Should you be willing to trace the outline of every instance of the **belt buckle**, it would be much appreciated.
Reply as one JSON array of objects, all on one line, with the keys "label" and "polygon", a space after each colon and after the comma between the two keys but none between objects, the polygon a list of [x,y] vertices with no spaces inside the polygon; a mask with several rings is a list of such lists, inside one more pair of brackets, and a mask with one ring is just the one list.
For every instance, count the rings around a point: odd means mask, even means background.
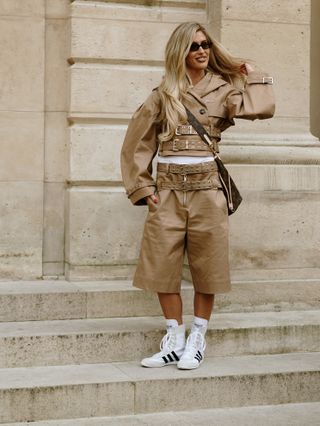
[{"label": "belt buckle", "polygon": [[173,142],[172,146],[172,150],[176,152],[177,151],[179,151],[179,149],[176,145],[177,142],[179,142],[179,139],[174,139]]},{"label": "belt buckle", "polygon": [[264,76],[262,80],[263,84],[270,84],[272,85],[274,81],[273,78],[274,77],[267,76],[269,77]]},{"label": "belt buckle", "polygon": [[193,133],[193,129],[191,125],[179,125],[175,130],[175,134],[178,135],[192,135]]}]

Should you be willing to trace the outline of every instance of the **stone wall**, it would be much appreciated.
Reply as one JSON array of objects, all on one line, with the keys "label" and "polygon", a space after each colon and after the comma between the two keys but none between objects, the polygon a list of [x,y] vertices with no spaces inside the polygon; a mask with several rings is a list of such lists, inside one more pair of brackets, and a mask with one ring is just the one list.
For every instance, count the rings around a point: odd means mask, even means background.
[{"label": "stone wall", "polygon": [[[248,122],[238,120],[236,128],[226,131],[221,151],[240,187],[246,201],[231,219],[232,271],[234,279],[267,279],[317,276],[320,236],[315,217],[320,216],[319,142],[310,132],[310,0],[289,1],[221,0],[140,0],[123,1],[91,0],[0,0],[1,38],[1,73],[6,78],[0,92],[2,104],[0,113],[2,138],[0,162],[1,211],[0,272],[2,279],[65,275],[69,279],[98,279],[130,276],[137,258],[146,208],[131,206],[125,195],[121,182],[119,155],[128,120],[136,108],[159,82],[163,71],[164,47],[171,32],[181,22],[193,20],[206,24],[208,28],[233,54],[253,59],[258,66],[274,75],[277,101],[276,117],[272,120]],[[318,87],[319,77],[313,70],[312,87]],[[319,8],[314,8],[311,13],[320,15]]]},{"label": "stone wall", "polygon": [[0,217],[0,253],[1,275],[4,278],[29,276],[42,277],[42,247],[44,171],[44,91],[45,63],[45,5],[43,0],[30,0],[22,1],[2,0],[0,9],[1,55],[0,64],[1,86],[0,94],[1,104],[0,118],[1,124],[0,187],[1,194]]},{"label": "stone wall", "polygon": [[320,28],[319,24],[320,14],[320,2],[316,0],[312,0],[311,3],[312,7],[311,20],[311,79],[310,83],[311,89],[310,96],[311,94],[311,130],[312,134],[319,138],[320,136]]}]

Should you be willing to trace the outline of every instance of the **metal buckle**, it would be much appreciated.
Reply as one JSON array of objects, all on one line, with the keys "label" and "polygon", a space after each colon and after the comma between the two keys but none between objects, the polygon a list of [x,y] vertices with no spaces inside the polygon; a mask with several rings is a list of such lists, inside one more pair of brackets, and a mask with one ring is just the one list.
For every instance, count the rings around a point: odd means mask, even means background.
[{"label": "metal buckle", "polygon": [[262,81],[264,85],[265,84],[273,84],[273,77],[263,77]]},{"label": "metal buckle", "polygon": [[191,135],[193,134],[193,130],[191,125],[179,125],[175,130],[175,134],[178,135]]},{"label": "metal buckle", "polygon": [[177,142],[179,142],[179,139],[174,139],[172,145],[172,151],[179,151],[179,149],[176,145]]}]

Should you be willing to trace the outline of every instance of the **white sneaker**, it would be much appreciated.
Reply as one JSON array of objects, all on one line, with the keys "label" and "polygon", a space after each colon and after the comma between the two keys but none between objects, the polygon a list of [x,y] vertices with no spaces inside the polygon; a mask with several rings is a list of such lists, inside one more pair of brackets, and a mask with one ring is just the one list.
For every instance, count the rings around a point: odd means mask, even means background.
[{"label": "white sneaker", "polygon": [[142,359],[141,365],[145,367],[161,367],[173,364],[177,364],[180,358],[184,351],[185,345],[185,327],[183,323],[182,325],[175,327],[167,327],[167,333],[162,339],[160,345],[160,352],[156,353],[151,357]]},{"label": "white sneaker", "polygon": [[185,350],[180,360],[176,366],[180,369],[194,369],[198,368],[204,359],[204,353],[206,346],[206,342],[203,333],[197,330],[193,330],[190,334],[187,340]]}]

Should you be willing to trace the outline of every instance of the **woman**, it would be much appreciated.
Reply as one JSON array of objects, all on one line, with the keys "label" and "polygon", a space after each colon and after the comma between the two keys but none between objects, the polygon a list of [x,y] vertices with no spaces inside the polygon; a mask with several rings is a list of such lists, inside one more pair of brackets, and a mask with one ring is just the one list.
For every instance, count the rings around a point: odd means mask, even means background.
[{"label": "woman", "polygon": [[[272,118],[274,111],[274,105],[271,76],[255,71],[251,65],[230,56],[221,45],[212,39],[203,26],[197,23],[183,23],[174,30],[167,44],[165,55],[165,75],[160,85],[136,111],[128,127],[121,155],[121,165],[124,184],[129,198],[136,205],[148,205],[149,210],[145,225],[139,260],[134,278],[133,285],[139,288],[157,292],[168,330],[160,345],[160,352],[142,360],[141,364],[146,367],[160,367],[176,363],[179,369],[195,369],[204,361],[205,335],[213,306],[215,294],[230,291],[228,248],[228,215],[226,202],[218,176],[217,167],[210,149],[187,122],[186,107],[191,111],[210,134],[217,150],[221,131],[234,124],[233,118],[256,119]],[[195,291],[194,300],[194,318],[190,334],[186,342],[182,313],[182,300],[180,294],[182,266],[186,250]],[[157,178],[155,182],[152,176],[152,161],[158,153]],[[243,90],[235,89],[234,82],[243,82]]]}]

